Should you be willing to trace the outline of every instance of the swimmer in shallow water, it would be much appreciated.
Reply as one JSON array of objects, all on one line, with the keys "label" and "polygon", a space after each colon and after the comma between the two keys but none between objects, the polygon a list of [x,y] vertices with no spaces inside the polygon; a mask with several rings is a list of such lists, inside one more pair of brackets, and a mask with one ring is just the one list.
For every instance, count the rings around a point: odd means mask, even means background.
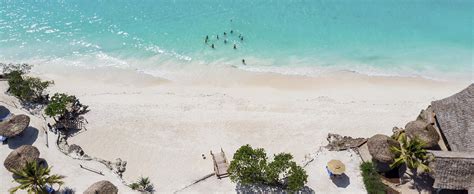
[{"label": "swimmer in shallow water", "polygon": [[245,59],[242,59],[242,63],[243,65],[247,65]]},{"label": "swimmer in shallow water", "polygon": [[205,43],[208,43],[209,39],[209,36],[207,34],[205,38]]},{"label": "swimmer in shallow water", "polygon": [[234,44],[233,47],[233,49],[237,49],[236,44]]},{"label": "swimmer in shallow water", "polygon": [[228,33],[224,32],[223,35],[226,36],[227,34]]},{"label": "swimmer in shallow water", "polygon": [[243,36],[241,36],[240,39],[242,42],[244,40]]},{"label": "swimmer in shallow water", "polygon": [[225,39],[224,42],[224,44],[227,44],[227,39]]},{"label": "swimmer in shallow water", "polygon": [[231,29],[230,34],[233,34],[233,30],[232,31]]},{"label": "swimmer in shallow water", "polygon": [[215,36],[217,37],[217,40],[219,40],[219,35]]},{"label": "swimmer in shallow water", "polygon": [[213,43],[211,46],[212,50],[213,49],[215,48]]}]

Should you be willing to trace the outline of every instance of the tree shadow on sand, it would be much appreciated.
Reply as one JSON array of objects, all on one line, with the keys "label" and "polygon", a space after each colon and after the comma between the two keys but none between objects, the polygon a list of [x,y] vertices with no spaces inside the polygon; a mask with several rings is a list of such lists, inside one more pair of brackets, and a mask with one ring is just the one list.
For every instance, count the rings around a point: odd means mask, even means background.
[{"label": "tree shadow on sand", "polygon": [[5,107],[0,105],[0,121],[4,119],[8,116],[10,115],[10,111]]},{"label": "tree shadow on sand", "polygon": [[[248,194],[267,193],[281,193],[285,194],[294,193],[294,192],[287,191],[282,189],[282,188],[274,186],[262,185],[261,184],[257,185],[256,184],[250,185],[241,185],[239,182],[236,187],[236,193],[241,194]],[[295,193],[308,194],[315,194],[314,190],[306,186],[300,190]]]},{"label": "tree shadow on sand", "polygon": [[27,128],[19,135],[8,139],[8,145],[10,149],[15,149],[23,145],[31,145],[35,142],[38,137],[39,130],[31,126]]},{"label": "tree shadow on sand", "polygon": [[345,188],[350,185],[350,178],[345,174],[340,175],[331,177],[332,182],[338,187]]},{"label": "tree shadow on sand", "polygon": [[415,170],[407,169],[405,165],[404,165],[401,170],[401,174],[404,175],[400,178],[403,185],[404,184],[409,184],[409,188],[412,189],[416,189],[419,193],[428,191],[429,192],[433,192],[433,188],[434,180],[428,173],[417,173],[417,170]]}]

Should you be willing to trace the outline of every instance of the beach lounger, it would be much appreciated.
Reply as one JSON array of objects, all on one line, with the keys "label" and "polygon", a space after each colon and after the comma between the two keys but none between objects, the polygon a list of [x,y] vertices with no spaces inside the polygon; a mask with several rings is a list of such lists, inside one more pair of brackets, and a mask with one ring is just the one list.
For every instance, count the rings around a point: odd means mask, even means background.
[{"label": "beach lounger", "polygon": [[217,154],[213,154],[211,150],[210,152],[211,156],[212,156],[215,174],[218,178],[223,178],[228,176],[228,172],[227,171],[229,167],[229,163],[222,148],[221,147],[221,152]]},{"label": "beach lounger", "polygon": [[0,141],[2,144],[6,144],[8,139],[7,137],[1,136],[0,137]]}]

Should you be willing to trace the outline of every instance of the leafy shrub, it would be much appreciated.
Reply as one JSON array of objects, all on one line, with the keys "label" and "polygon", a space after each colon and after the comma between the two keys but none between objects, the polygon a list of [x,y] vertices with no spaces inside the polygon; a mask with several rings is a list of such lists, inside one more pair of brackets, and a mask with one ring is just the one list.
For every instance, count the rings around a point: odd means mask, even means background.
[{"label": "leafy shrub", "polygon": [[48,87],[54,82],[50,81],[42,81],[41,79],[33,77],[26,77],[28,76],[23,77],[19,71],[13,71],[7,76],[8,80],[9,87],[7,91],[14,96],[18,98],[21,102],[26,103],[39,103],[43,104],[47,102],[47,96],[44,95],[44,90]]},{"label": "leafy shrub", "polygon": [[68,113],[68,106],[72,105],[76,100],[76,96],[72,96],[62,93],[55,93],[48,104],[45,110],[45,114],[49,116],[55,118],[53,117],[60,116],[66,114],[67,111]]},{"label": "leafy shrub", "polygon": [[360,165],[360,168],[362,172],[363,181],[368,194],[385,194],[386,192],[386,187],[382,182],[380,178],[380,176],[377,172],[373,163],[369,162],[365,162]]},{"label": "leafy shrub", "polygon": [[296,164],[296,162],[292,161],[293,157],[290,153],[281,153],[274,156],[274,160],[267,164],[267,158],[264,148],[253,149],[250,145],[244,145],[236,151],[232,160],[228,171],[233,182],[238,182],[244,185],[255,184],[263,184],[267,185],[278,186],[292,191],[296,191],[302,188],[307,181],[307,175],[304,169]]},{"label": "leafy shrub", "polygon": [[234,155],[229,167],[228,171],[230,175],[230,179],[234,182],[239,182],[244,185],[251,184],[265,183],[265,169],[267,165],[267,157],[264,149],[260,148],[254,149],[248,144],[239,148]]},{"label": "leafy shrub", "polygon": [[[88,106],[81,104],[75,96],[62,93],[56,93],[51,97],[50,101],[45,109],[45,114],[48,116],[53,118],[56,122],[56,128],[68,128],[70,120],[76,122],[74,123],[82,122],[81,116],[89,111]],[[60,124],[60,126],[57,125]]]},{"label": "leafy shrub", "polygon": [[16,97],[23,103],[38,103],[43,104],[47,103],[48,97],[44,94],[44,90],[48,87],[54,82],[50,81],[43,81],[39,78],[23,76],[30,71],[32,65],[24,64],[6,64],[0,63],[1,68],[2,66],[3,77],[7,78],[9,87],[7,91],[12,95]]},{"label": "leafy shrub", "polygon": [[302,188],[303,188],[307,181],[308,175],[307,175],[305,170],[300,166],[299,166],[294,162],[292,162],[290,167],[289,170],[287,184],[287,188],[292,191],[296,191],[301,189]]}]

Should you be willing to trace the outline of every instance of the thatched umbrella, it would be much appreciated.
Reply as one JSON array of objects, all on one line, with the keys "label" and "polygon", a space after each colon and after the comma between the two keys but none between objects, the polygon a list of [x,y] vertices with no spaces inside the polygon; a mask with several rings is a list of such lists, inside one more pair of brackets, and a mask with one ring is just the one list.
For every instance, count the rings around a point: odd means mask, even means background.
[{"label": "thatched umbrella", "polygon": [[0,123],[0,136],[9,137],[13,137],[18,135],[25,130],[28,126],[30,122],[30,120],[29,116],[20,114],[22,115],[16,115],[9,119],[9,120]]},{"label": "thatched umbrella", "polygon": [[7,157],[4,162],[4,166],[8,171],[13,172],[13,170],[20,170],[25,166],[27,162],[37,161],[39,157],[40,153],[38,149],[36,147],[29,145],[24,145],[20,147],[11,152]]},{"label": "thatched umbrella", "polygon": [[117,187],[110,182],[105,180],[102,180],[91,185],[84,193],[85,194],[117,194],[118,192],[118,191]]},{"label": "thatched umbrella", "polygon": [[440,138],[437,131],[436,130],[433,125],[420,120],[415,120],[417,121],[412,121],[408,123],[405,127],[405,129],[407,136],[411,139],[415,138],[416,137],[423,141],[423,142],[427,144],[423,147],[426,148],[430,148],[435,146],[438,145],[438,140],[439,142]]},{"label": "thatched umbrella", "polygon": [[393,162],[395,158],[395,154],[391,152],[390,148],[393,146],[399,147],[400,146],[398,142],[390,137],[385,135],[379,134],[377,134],[368,139],[367,144],[369,151],[373,158],[374,159],[380,162],[385,163],[389,163]]},{"label": "thatched umbrella", "polygon": [[343,174],[345,171],[345,165],[339,160],[330,160],[327,165],[328,169],[332,174],[339,175]]}]

